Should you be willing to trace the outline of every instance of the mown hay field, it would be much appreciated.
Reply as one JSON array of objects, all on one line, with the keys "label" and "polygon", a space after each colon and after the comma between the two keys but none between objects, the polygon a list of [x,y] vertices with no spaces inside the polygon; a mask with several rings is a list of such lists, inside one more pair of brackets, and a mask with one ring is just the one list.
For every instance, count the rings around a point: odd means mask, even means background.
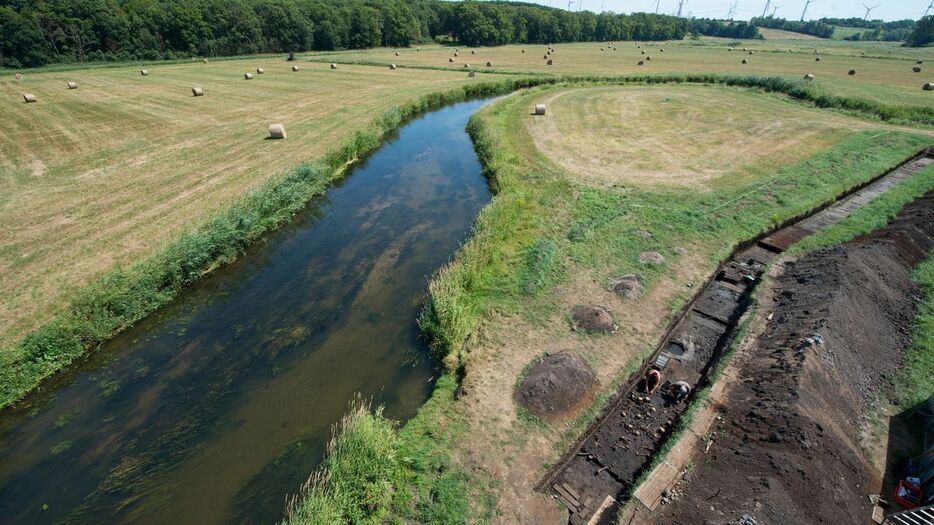
[{"label": "mown hay field", "polygon": [[[424,94],[453,89],[467,81],[466,74],[441,71],[344,66],[332,71],[327,64],[301,64],[297,73],[280,57],[146,65],[150,75],[142,77],[137,66],[23,72],[20,81],[11,73],[0,75],[0,270],[0,348],[6,348],[50,318],[75,290],[116,265],[130,265],[156,252],[171,239],[258,184],[335,149],[339,143],[387,111]],[[266,140],[271,123],[283,123],[289,136],[285,141]],[[38,103],[24,104],[21,93],[35,93]],[[202,86],[205,96],[193,97],[191,89]],[[66,89],[68,81],[78,82],[78,89]],[[254,72],[253,80],[244,80],[245,72]],[[266,74],[256,75],[256,67],[264,68]]]},{"label": "mown hay field", "polygon": [[[807,73],[815,74],[817,84],[834,94],[864,98],[895,105],[934,105],[934,92],[926,92],[921,89],[925,82],[934,82],[934,48],[911,49],[879,42],[857,43],[828,41],[730,41],[723,38],[665,43],[641,43],[641,49],[633,42],[556,44],[551,67],[545,63],[546,46],[533,44],[484,48],[456,47],[458,56],[454,57],[455,48],[437,46],[398,50],[382,49],[314,54],[313,59],[333,61],[367,61],[405,65],[463,69],[465,63],[483,72],[488,61],[493,62],[492,70],[547,73],[558,75],[598,74],[604,75],[709,73],[763,75],[800,79]],[[913,73],[912,68],[917,60],[925,60],[921,73]],[[753,56],[743,52],[743,47],[753,51]],[[858,71],[855,76],[848,75],[850,68]],[[816,61],[818,50],[822,61]],[[730,52],[731,43],[736,50]],[[745,57],[749,64],[741,63]]]}]

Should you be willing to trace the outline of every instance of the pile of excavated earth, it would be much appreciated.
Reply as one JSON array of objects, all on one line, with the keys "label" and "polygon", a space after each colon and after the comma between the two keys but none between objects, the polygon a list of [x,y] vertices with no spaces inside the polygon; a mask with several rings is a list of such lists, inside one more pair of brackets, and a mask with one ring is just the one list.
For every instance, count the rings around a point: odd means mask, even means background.
[{"label": "pile of excavated earth", "polygon": [[882,474],[865,459],[867,419],[881,402],[893,399],[898,372],[911,341],[920,293],[910,278],[914,267],[926,258],[934,244],[934,191],[904,208],[888,226],[835,247],[821,249],[782,264],[763,315],[769,320],[733,364],[739,373],[711,430],[712,447],[695,451],[693,466],[678,484],[664,495],[666,504],[639,520],[660,523],[740,523],[751,524],[816,523],[868,523],[873,510],[870,496],[879,494]]}]

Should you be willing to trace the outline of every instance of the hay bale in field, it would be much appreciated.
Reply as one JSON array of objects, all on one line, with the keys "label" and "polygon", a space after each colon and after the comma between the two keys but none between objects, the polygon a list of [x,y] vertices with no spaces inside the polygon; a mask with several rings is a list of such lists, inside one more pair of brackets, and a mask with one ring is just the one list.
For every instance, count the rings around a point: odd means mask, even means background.
[{"label": "hay bale in field", "polygon": [[652,59],[652,57],[650,56],[646,56],[645,60],[647,61],[651,61]]},{"label": "hay bale in field", "polygon": [[337,69],[337,65],[335,63],[331,63],[330,65],[330,69],[335,70]]},{"label": "hay bale in field", "polygon": [[20,73],[16,73],[14,76],[14,78],[18,81],[20,81],[22,79],[22,75]]},{"label": "hay bale in field", "polygon": [[848,75],[852,76],[856,75],[856,71],[855,69],[851,69],[848,71]]},{"label": "hay bale in field", "polygon": [[449,57],[449,63],[453,63],[454,61],[455,60],[451,57]]},{"label": "hay bale in field", "polygon": [[534,108],[534,115],[545,115],[546,111],[546,107],[545,104],[536,104]]},{"label": "hay bale in field", "polygon": [[816,57],[815,60],[816,62],[820,62],[822,60],[821,57]]},{"label": "hay bale in field", "polygon": [[473,78],[475,77],[475,73],[474,71],[470,71],[469,73],[468,71],[468,78]]},{"label": "hay bale in field", "polygon": [[525,49],[522,49],[521,52],[522,53],[524,54],[526,52]]},{"label": "hay bale in field", "polygon": [[283,125],[280,123],[269,125],[269,139],[285,139],[287,136],[286,131]]},{"label": "hay bale in field", "polygon": [[923,90],[928,91],[934,91],[934,83],[930,82],[928,82],[923,85]]},{"label": "hay bale in field", "polygon": [[547,54],[543,56],[543,59],[547,60],[550,57]]},{"label": "hay bale in field", "polygon": [[663,52],[665,51],[664,48],[659,48],[661,49],[658,51]]},{"label": "hay bale in field", "polygon": [[646,51],[644,50],[640,52],[642,53],[640,54],[645,55],[646,53]]},{"label": "hay bale in field", "polygon": [[397,68],[396,64],[390,64],[389,67],[390,70],[396,70]]},{"label": "hay bale in field", "polygon": [[78,84],[77,83],[73,81],[70,81],[66,83],[67,90],[68,89],[76,89],[78,88]]},{"label": "hay bale in field", "polygon": [[473,50],[471,50],[471,54],[474,55],[475,53],[475,51]]},{"label": "hay bale in field", "polygon": [[601,47],[600,50],[601,52],[605,51],[605,48]]},{"label": "hay bale in field", "polygon": [[490,61],[487,61],[486,63],[486,67],[492,67],[493,65],[494,64]]},{"label": "hay bale in field", "polygon": [[921,67],[917,66],[914,66],[912,69],[912,71],[916,73],[920,73],[922,71]]},{"label": "hay bale in field", "polygon": [[454,55],[454,57],[458,57],[460,55],[456,52],[452,55]]},{"label": "hay bale in field", "polygon": [[732,47],[728,49],[729,52],[733,52],[734,50]]},{"label": "hay bale in field", "polygon": [[612,50],[617,51],[617,48],[615,47],[612,48],[614,49]]},{"label": "hay bale in field", "polygon": [[141,69],[140,72],[141,76],[147,76],[149,73],[147,69]]},{"label": "hay bale in field", "polygon": [[464,69],[468,69],[470,68],[470,64],[469,63],[465,63],[464,65]]},{"label": "hay bale in field", "polygon": [[553,60],[549,59],[546,64],[549,66],[552,66],[554,64]]},{"label": "hay bale in field", "polygon": [[294,64],[291,68],[292,71],[294,72],[298,72],[299,70],[299,66],[295,65]]},{"label": "hay bale in field", "polygon": [[199,97],[204,95],[203,89],[200,87],[193,87],[191,91],[192,91],[192,96],[195,97]]},{"label": "hay bale in field", "polygon": [[917,59],[916,64],[920,65],[923,64],[924,61],[922,60],[918,60]]},{"label": "hay bale in field", "polygon": [[746,59],[742,59],[742,64],[748,64],[748,60]]},{"label": "hay bale in field", "polygon": [[753,50],[749,50],[748,53],[749,55],[753,55],[754,53],[754,51]]},{"label": "hay bale in field", "polygon": [[25,104],[26,103],[33,103],[37,102],[37,98],[33,94],[29,93],[25,93],[22,95],[24,99]]},{"label": "hay bale in field", "polygon": [[209,62],[208,59],[209,58],[203,58],[202,61],[203,59],[203,63],[207,64]]},{"label": "hay bale in field", "polygon": [[256,68],[256,73],[262,75],[260,74],[264,74],[264,70],[265,69],[257,67],[259,68]]},{"label": "hay bale in field", "polygon": [[394,53],[397,57],[401,55],[399,53],[398,51]]},{"label": "hay bale in field", "polygon": [[249,80],[253,78],[253,75],[250,73],[245,73],[244,76],[244,80]]},{"label": "hay bale in field", "polygon": [[640,60],[638,63],[639,67],[640,66],[644,65],[644,61]]},{"label": "hay bale in field", "polygon": [[804,78],[805,81],[813,81],[815,78],[813,74],[807,73],[809,74],[805,74],[803,78]]}]

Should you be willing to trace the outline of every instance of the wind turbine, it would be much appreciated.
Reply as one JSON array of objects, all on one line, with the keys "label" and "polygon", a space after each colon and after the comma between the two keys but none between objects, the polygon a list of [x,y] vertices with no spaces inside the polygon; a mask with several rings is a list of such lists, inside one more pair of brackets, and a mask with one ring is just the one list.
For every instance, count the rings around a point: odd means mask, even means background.
[{"label": "wind turbine", "polygon": [[862,4],[863,6],[866,10],[866,15],[864,16],[864,20],[868,20],[871,11],[876,8],[880,6],[882,4],[878,4],[874,6],[870,7],[864,4]]},{"label": "wind turbine", "polygon": [[680,0],[678,7],[677,14],[676,16],[680,18],[682,16],[682,12],[683,6],[686,0]]},{"label": "wind turbine", "polygon": [[575,3],[574,0],[569,0],[568,2],[568,6],[567,10],[570,11],[572,10],[572,5]]},{"label": "wind turbine", "polygon": [[804,21],[805,16],[809,5],[814,0],[807,0],[801,15],[800,21]]},{"label": "wind turbine", "polygon": [[761,16],[761,18],[764,18],[771,4],[770,0],[767,0]]},{"label": "wind turbine", "polygon": [[733,21],[733,16],[735,12],[737,5],[737,0],[734,0],[728,13],[727,20]]},{"label": "wind turbine", "polygon": [[778,5],[773,5],[773,8],[771,16],[774,18],[778,8],[782,7]]},{"label": "wind turbine", "polygon": [[656,0],[655,7],[655,14],[658,14],[660,2],[660,0]]},{"label": "wind turbine", "polygon": [[927,7],[925,12],[923,16],[922,14],[922,18],[928,15],[932,8],[933,10],[934,8],[934,0],[932,0],[932,2]]}]

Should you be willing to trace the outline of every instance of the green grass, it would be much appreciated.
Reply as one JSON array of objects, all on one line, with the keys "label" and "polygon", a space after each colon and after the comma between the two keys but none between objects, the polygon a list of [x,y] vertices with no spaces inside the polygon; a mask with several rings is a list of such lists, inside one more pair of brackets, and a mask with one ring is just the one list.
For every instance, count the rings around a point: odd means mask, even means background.
[{"label": "green grass", "polygon": [[934,395],[934,358],[934,253],[929,258],[915,269],[913,276],[915,282],[923,291],[925,299],[920,303],[912,345],[905,353],[904,362],[896,388],[896,395],[899,402],[903,407],[917,406]]}]

